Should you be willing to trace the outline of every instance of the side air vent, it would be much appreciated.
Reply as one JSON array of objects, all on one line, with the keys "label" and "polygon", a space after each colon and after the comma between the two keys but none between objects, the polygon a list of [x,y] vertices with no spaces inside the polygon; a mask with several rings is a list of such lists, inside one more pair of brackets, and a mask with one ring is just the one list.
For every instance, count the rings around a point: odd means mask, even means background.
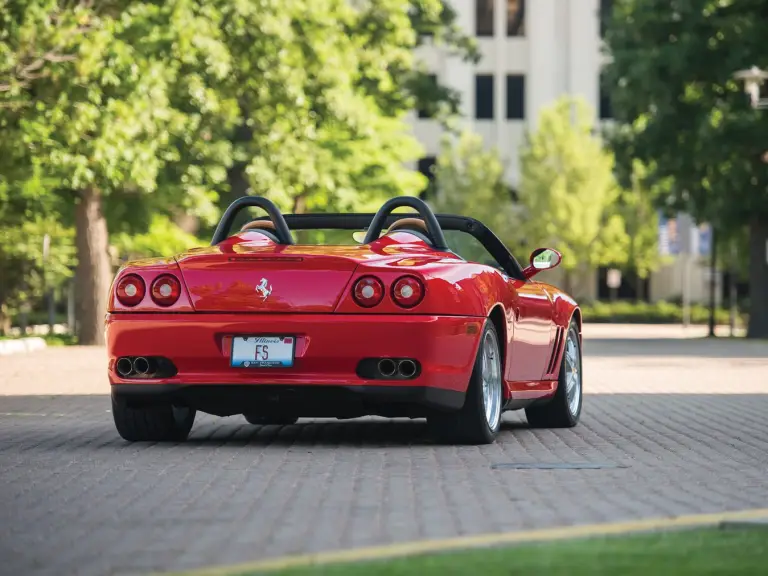
[{"label": "side air vent", "polygon": [[552,352],[548,365],[547,371],[547,375],[551,375],[554,371],[557,363],[557,358],[559,357],[563,342],[564,329],[561,327],[557,327],[556,333],[553,345]]}]

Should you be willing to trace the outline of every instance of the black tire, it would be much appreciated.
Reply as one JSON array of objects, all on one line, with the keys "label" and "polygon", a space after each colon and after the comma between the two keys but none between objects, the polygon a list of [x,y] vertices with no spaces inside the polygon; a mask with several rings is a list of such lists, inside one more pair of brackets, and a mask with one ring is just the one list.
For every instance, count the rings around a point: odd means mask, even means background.
[{"label": "black tire", "polygon": [[[583,403],[583,382],[582,359],[582,349],[576,321],[571,321],[567,334],[558,379],[558,386],[555,394],[548,402],[541,404],[534,404],[525,410],[527,419],[530,426],[538,428],[566,428],[576,426],[579,420]],[[571,410],[567,389],[567,366],[566,357],[569,339],[575,346],[578,365],[578,382],[574,385],[578,387],[578,398],[576,410]]]},{"label": "black tire", "polygon": [[[436,412],[428,416],[428,426],[439,441],[460,444],[489,444],[494,442],[500,430],[503,399],[503,360],[500,353],[499,339],[494,326],[490,320],[486,320],[477,354],[467,390],[463,407],[459,410],[451,412]],[[499,391],[498,417],[493,428],[486,417],[485,404],[483,397],[483,353],[484,345],[488,332],[494,340],[496,347],[495,352],[500,372],[498,381]]]},{"label": "black tire", "polygon": [[125,401],[112,396],[112,411],[115,424],[118,432],[123,439],[133,442],[140,441],[165,442],[180,442],[186,440],[193,426],[196,413],[195,409],[176,407],[170,404],[154,404],[138,406],[131,406]]},{"label": "black tire", "polygon": [[289,425],[294,424],[298,421],[298,417],[292,417],[288,416],[280,417],[267,417],[244,414],[243,415],[247,422],[253,425]]}]

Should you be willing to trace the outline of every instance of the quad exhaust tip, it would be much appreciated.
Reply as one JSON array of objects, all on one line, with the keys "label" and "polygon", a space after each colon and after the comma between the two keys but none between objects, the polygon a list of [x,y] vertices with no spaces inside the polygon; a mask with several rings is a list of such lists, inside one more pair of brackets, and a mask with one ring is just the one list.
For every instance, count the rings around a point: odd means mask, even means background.
[{"label": "quad exhaust tip", "polygon": [[145,375],[149,373],[150,369],[150,362],[144,357],[136,357],[133,362],[133,368],[136,373],[140,375]]},{"label": "quad exhaust tip", "polygon": [[382,376],[386,377],[390,377],[394,375],[397,369],[395,362],[391,359],[386,358],[379,361],[378,366],[379,371]]},{"label": "quad exhaust tip", "polygon": [[133,365],[130,359],[125,357],[122,357],[117,361],[116,368],[117,371],[120,376],[125,377],[129,376],[133,370]]},{"label": "quad exhaust tip", "polygon": [[166,358],[161,357],[125,356],[117,359],[115,366],[115,370],[118,376],[125,379],[158,378],[166,378],[171,377],[177,374],[177,370],[171,361]]},{"label": "quad exhaust tip", "polygon": [[363,377],[369,377],[391,379],[411,379],[417,376],[419,370],[419,366],[416,360],[405,358],[380,358],[375,365],[376,369],[372,369],[373,373],[367,372],[368,376],[365,376],[366,372],[363,372]]},{"label": "quad exhaust tip", "polygon": [[416,365],[414,361],[409,359],[404,359],[399,362],[398,367],[398,371],[399,375],[405,378],[409,378],[413,377],[417,373],[417,369]]}]

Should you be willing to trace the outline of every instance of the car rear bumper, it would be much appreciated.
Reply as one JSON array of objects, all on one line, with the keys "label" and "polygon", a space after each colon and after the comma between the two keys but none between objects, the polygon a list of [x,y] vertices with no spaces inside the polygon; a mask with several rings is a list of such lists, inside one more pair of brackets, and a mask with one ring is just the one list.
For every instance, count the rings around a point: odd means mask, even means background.
[{"label": "car rear bumper", "polygon": [[[447,407],[460,407],[470,378],[484,319],[472,317],[403,315],[325,314],[159,314],[126,313],[108,315],[106,323],[109,379],[115,394],[133,397],[169,394],[176,396],[196,395],[203,402],[219,397],[234,397],[247,387],[252,401],[261,401],[261,394],[312,398],[336,389],[336,394],[375,401],[379,399]],[[296,339],[295,364],[290,368],[230,368],[231,337],[238,335],[276,334],[294,335]],[[116,371],[117,359],[124,356],[159,356],[172,361],[178,372],[172,377],[140,380],[120,377]],[[420,371],[415,378],[404,380],[368,379],[359,375],[359,363],[363,358],[413,358],[420,363]]]}]

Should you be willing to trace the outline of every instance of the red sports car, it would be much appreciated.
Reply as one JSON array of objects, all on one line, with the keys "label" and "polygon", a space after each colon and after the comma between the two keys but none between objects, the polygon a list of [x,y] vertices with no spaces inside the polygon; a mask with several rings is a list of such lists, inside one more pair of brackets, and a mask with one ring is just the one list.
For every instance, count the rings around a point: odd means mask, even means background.
[{"label": "red sports car", "polygon": [[[499,432],[502,411],[524,409],[531,426],[574,427],[582,407],[581,313],[575,301],[557,288],[532,280],[537,272],[557,266],[562,256],[553,249],[536,249],[524,269],[497,237],[478,220],[452,215],[435,215],[426,203],[412,196],[389,199],[376,214],[328,214],[282,215],[270,200],[249,195],[234,202],[223,215],[209,247],[194,249],[177,256],[134,261],[120,268],[113,284],[106,323],[113,416],[119,434],[129,441],[181,441],[189,435],[197,410],[219,416],[242,415],[252,424],[293,424],[301,417],[353,418],[368,415],[421,418],[446,442],[492,443]],[[269,216],[252,219],[230,236],[230,230],[246,207],[261,207]],[[359,242],[295,244],[293,232],[299,237],[326,234]],[[411,207],[416,213],[392,213],[400,207]]]}]

